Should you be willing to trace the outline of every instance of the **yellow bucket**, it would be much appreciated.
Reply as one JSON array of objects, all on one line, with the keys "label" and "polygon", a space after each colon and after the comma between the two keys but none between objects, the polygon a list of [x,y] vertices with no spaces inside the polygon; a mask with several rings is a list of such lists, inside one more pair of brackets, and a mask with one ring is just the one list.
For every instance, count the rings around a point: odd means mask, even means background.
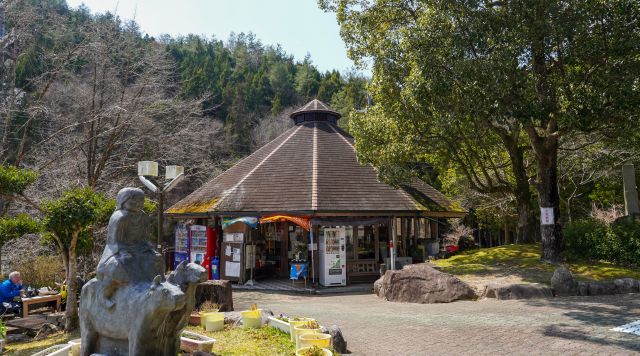
[{"label": "yellow bucket", "polygon": [[295,321],[291,319],[289,319],[290,331],[290,337],[292,342],[296,342],[296,340],[295,327],[310,321],[315,321],[315,319],[311,318],[297,318],[300,319]]},{"label": "yellow bucket", "polygon": [[329,349],[331,346],[331,335],[322,333],[315,333],[313,334],[303,334],[299,336],[298,340],[299,342],[297,346],[298,350],[300,348],[316,346],[320,348],[324,348]]},{"label": "yellow bucket", "polygon": [[217,321],[222,320],[223,325],[224,323],[224,313],[218,312],[207,312],[203,313],[200,313],[201,318],[200,319],[200,323],[202,328],[206,328],[206,321]]},{"label": "yellow bucket", "polygon": [[243,327],[250,328],[260,328],[262,324],[262,316],[261,309],[257,309],[255,310],[241,311],[241,315],[243,320]]},{"label": "yellow bucket", "polygon": [[297,326],[294,328],[295,334],[295,336],[296,350],[302,347],[301,345],[300,347],[300,338],[304,335],[313,334],[317,334],[321,333],[321,329],[311,329],[301,328]]}]

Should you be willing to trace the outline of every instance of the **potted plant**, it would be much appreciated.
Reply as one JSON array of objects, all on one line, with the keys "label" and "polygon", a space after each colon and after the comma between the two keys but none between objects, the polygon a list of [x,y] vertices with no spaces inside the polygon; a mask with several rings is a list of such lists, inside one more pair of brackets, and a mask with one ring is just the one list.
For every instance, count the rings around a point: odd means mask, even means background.
[{"label": "potted plant", "polygon": [[278,316],[268,316],[268,321],[269,325],[282,331],[286,333],[290,333],[291,331],[290,323],[289,322],[289,318],[284,315],[285,314],[281,314]]},{"label": "potted plant", "polygon": [[296,347],[296,349],[300,348],[300,336],[307,334],[317,334],[321,333],[321,329],[319,324],[314,320],[312,321],[308,321],[300,324],[294,327]]},{"label": "potted plant", "polygon": [[293,318],[289,318],[290,331],[289,332],[291,337],[291,341],[294,342],[296,341],[295,327],[309,321],[315,321],[315,319],[311,318],[299,317],[295,317]]},{"label": "potted plant", "polygon": [[309,347],[305,347],[300,349],[296,351],[296,356],[331,356],[333,355],[332,351],[329,350],[325,348],[320,348],[316,346],[313,346]]}]

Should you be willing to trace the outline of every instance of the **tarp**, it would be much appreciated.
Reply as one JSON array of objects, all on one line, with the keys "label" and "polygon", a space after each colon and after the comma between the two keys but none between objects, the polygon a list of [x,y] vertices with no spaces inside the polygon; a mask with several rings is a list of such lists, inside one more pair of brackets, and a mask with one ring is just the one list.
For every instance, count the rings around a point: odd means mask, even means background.
[{"label": "tarp", "polygon": [[247,225],[253,229],[257,228],[258,222],[258,218],[254,217],[240,217],[236,218],[223,218],[222,225],[223,228],[226,228],[235,223],[240,222],[241,222]]},{"label": "tarp", "polygon": [[310,228],[310,222],[309,218],[301,217],[297,216],[281,215],[277,215],[273,216],[263,217],[259,219],[260,223],[275,222],[285,220],[292,222],[299,226],[308,231]]}]

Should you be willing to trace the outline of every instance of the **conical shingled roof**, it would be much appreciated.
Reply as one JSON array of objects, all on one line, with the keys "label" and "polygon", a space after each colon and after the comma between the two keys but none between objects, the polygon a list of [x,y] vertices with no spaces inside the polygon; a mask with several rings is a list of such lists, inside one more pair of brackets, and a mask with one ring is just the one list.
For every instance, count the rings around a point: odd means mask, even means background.
[{"label": "conical shingled roof", "polygon": [[[357,213],[364,215],[376,213],[423,212],[431,211],[452,212],[454,216],[461,216],[462,210],[453,208],[453,204],[442,194],[424,182],[415,182],[405,189],[397,189],[377,180],[377,171],[370,165],[361,165],[357,160],[352,137],[331,121],[310,121],[300,122],[223,173],[214,178],[167,210],[166,214],[185,215],[221,214],[242,214],[263,215],[281,213],[304,214],[312,215],[321,214]],[[333,110],[318,100],[314,100],[295,112],[292,116],[318,111],[338,115]]]},{"label": "conical shingled roof", "polygon": [[339,118],[342,116],[337,112],[321,101],[317,99],[313,99],[308,103],[290,114],[290,119],[300,114],[305,113],[327,113],[332,114]]}]

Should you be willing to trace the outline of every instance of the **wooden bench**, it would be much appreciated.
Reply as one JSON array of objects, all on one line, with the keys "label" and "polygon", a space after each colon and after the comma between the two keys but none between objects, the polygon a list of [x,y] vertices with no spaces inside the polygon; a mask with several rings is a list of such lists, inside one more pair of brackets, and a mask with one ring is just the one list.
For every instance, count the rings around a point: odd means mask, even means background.
[{"label": "wooden bench", "polygon": [[56,294],[54,295],[38,296],[30,298],[22,298],[23,312],[23,317],[27,317],[29,313],[29,306],[33,304],[38,304],[42,303],[55,302],[55,311],[59,311],[61,304],[61,294]]}]

